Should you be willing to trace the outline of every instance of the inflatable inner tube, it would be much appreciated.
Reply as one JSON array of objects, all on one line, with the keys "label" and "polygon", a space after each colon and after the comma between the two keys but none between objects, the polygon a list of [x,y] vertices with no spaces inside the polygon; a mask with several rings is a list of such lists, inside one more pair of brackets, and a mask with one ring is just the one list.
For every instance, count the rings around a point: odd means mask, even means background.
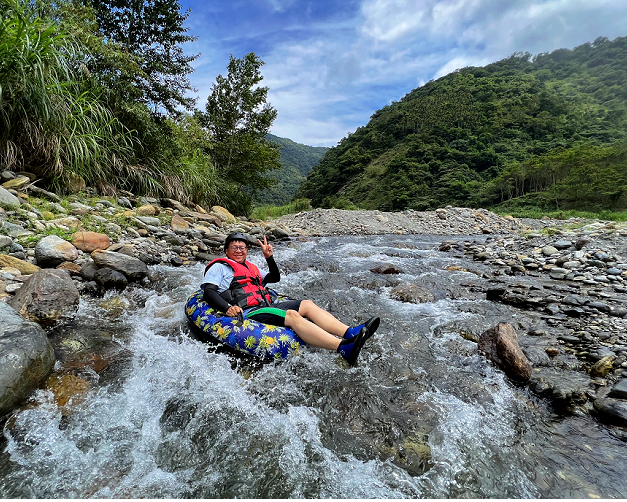
[{"label": "inflatable inner tube", "polygon": [[246,354],[254,356],[266,362],[283,360],[299,352],[300,347],[306,345],[290,328],[265,324],[249,319],[243,319],[225,316],[210,307],[203,299],[203,291],[201,290],[191,295],[188,299],[185,307],[186,315],[190,322],[213,340]]}]

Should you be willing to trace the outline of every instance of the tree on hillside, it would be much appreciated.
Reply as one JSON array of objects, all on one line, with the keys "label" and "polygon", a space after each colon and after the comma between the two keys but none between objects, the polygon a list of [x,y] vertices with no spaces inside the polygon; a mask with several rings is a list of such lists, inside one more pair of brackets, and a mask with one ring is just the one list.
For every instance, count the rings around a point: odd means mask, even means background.
[{"label": "tree on hillside", "polygon": [[197,112],[198,117],[203,125],[210,131],[214,145],[210,153],[213,163],[223,177],[235,184],[230,203],[240,211],[247,212],[250,208],[252,199],[257,191],[272,185],[273,180],[262,176],[266,172],[280,167],[278,146],[269,141],[265,137],[277,115],[277,111],[266,102],[268,87],[257,86],[264,79],[259,70],[264,62],[252,52],[241,59],[230,56],[227,77],[219,75],[212,87],[212,91],[207,101],[205,112]]},{"label": "tree on hillside", "polygon": [[140,92],[139,100],[154,107],[155,112],[161,107],[173,114],[179,105],[191,110],[195,103],[195,99],[184,96],[187,90],[194,91],[187,76],[194,71],[190,64],[200,55],[187,56],[180,45],[197,39],[185,34],[188,30],[183,24],[190,12],[181,13],[181,7],[178,1],[164,0],[81,0],[92,6],[96,14],[98,25],[106,40],[116,43],[128,53],[140,57],[142,74],[133,82]]}]

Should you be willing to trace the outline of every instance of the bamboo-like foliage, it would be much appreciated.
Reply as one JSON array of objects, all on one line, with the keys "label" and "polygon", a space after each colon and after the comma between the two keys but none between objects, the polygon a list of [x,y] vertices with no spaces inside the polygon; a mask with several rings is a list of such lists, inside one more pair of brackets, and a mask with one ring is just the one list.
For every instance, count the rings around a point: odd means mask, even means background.
[{"label": "bamboo-like foliage", "polygon": [[131,132],[118,121],[104,103],[105,90],[94,85],[80,70],[81,46],[68,35],[61,33],[56,25],[46,23],[17,2],[9,7],[5,7],[0,24],[0,164],[11,170],[27,169],[50,180],[54,188],[61,189],[67,185],[72,173],[82,177],[91,186],[140,186],[145,192],[157,192],[163,189],[158,180],[161,174],[146,166],[137,165],[132,162],[137,141]]}]

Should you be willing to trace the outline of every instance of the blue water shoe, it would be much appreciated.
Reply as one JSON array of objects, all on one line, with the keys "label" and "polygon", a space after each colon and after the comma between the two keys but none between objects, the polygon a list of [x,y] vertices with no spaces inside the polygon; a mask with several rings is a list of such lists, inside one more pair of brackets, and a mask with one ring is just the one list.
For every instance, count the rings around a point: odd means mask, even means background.
[{"label": "blue water shoe", "polygon": [[342,340],[337,350],[337,352],[345,358],[350,365],[354,365],[358,357],[364,342],[367,337],[368,332],[366,327],[364,325],[357,335],[351,337],[351,338]]},{"label": "blue water shoe", "polygon": [[344,335],[344,340],[349,340],[359,334],[360,331],[365,327],[367,331],[364,340],[365,341],[373,335],[378,328],[380,323],[380,317],[372,317],[367,321],[363,324],[353,327],[349,327],[346,331]]}]

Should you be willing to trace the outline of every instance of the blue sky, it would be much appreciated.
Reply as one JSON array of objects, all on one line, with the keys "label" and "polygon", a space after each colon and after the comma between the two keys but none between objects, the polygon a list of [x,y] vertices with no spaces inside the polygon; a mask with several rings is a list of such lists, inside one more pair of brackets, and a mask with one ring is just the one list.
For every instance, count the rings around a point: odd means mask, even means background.
[{"label": "blue sky", "polygon": [[252,51],[264,60],[262,85],[269,86],[268,102],[278,110],[278,116],[271,130],[273,134],[312,146],[332,146],[358,127],[366,124],[373,113],[393,101],[397,101],[413,89],[459,68],[485,65],[520,51],[536,54],[562,48],[572,48],[601,36],[611,39],[627,35],[627,0],[338,0],[234,0],[230,1],[180,0],[182,7],[192,9],[186,24],[199,40],[185,45],[185,52],[202,54],[193,64],[195,71],[190,80],[198,90],[198,107],[203,109],[212,84],[218,74],[226,74],[230,53],[239,58]]}]

